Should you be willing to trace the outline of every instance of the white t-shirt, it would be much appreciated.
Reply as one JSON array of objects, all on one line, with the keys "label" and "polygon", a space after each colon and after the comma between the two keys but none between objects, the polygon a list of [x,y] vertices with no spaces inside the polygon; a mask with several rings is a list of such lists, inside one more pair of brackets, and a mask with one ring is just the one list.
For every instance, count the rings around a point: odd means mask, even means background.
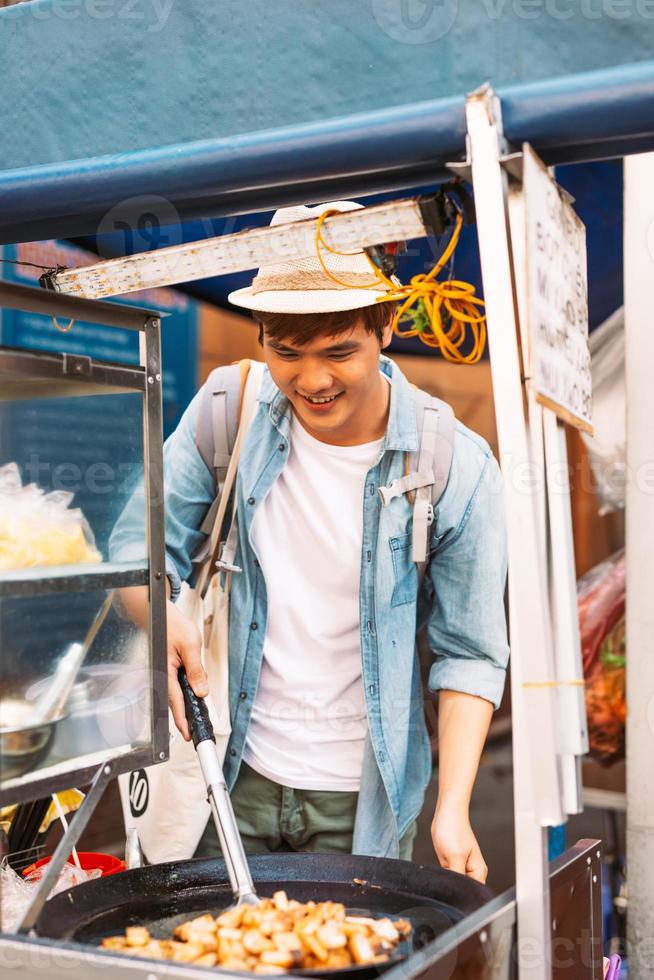
[{"label": "white t-shirt", "polygon": [[312,437],[292,415],[289,457],[285,467],[257,511],[252,527],[253,541],[267,586],[268,612],[260,679],[245,746],[244,761],[256,771],[277,783],[299,789],[358,792],[367,724],[361,669],[359,590],[363,521],[363,494],[366,475],[380,455],[383,439],[357,446],[331,446]]}]

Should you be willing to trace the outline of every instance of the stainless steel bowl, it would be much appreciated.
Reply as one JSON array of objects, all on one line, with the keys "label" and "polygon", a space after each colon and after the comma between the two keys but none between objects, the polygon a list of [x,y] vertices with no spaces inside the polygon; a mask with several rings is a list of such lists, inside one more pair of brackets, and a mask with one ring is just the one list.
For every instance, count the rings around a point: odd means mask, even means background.
[{"label": "stainless steel bowl", "polygon": [[55,718],[47,722],[36,724],[30,723],[34,716],[34,704],[19,698],[7,698],[0,701],[0,781],[5,782],[32,771],[48,754],[58,723],[66,717],[66,712],[62,712]]}]

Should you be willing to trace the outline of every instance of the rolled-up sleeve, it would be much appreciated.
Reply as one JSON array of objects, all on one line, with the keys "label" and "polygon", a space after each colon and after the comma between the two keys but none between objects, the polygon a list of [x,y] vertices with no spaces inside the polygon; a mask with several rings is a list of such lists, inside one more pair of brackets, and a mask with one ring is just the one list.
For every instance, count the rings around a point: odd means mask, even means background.
[{"label": "rolled-up sleeve", "polygon": [[[450,513],[456,511],[458,520],[450,527],[437,526],[426,578],[429,606],[427,622],[427,638],[434,660],[429,677],[429,688],[434,691],[445,689],[476,695],[490,701],[497,709],[502,697],[509,654],[504,600],[507,566],[507,552],[504,507],[499,466],[490,452],[472,451],[467,445],[458,464],[453,487],[448,487]],[[472,491],[461,495],[461,490],[468,490],[473,475]]]},{"label": "rolled-up sleeve", "polygon": [[[192,568],[192,558],[206,538],[200,527],[216,493],[214,475],[209,470],[197,449],[195,437],[196,418],[202,395],[202,389],[190,403],[176,429],[164,444],[164,480],[166,571],[171,585],[171,597],[174,601],[179,595],[182,581],[189,578]],[[114,527],[109,542],[109,553],[112,561],[134,560],[146,557],[145,512],[144,484],[141,479]]]}]

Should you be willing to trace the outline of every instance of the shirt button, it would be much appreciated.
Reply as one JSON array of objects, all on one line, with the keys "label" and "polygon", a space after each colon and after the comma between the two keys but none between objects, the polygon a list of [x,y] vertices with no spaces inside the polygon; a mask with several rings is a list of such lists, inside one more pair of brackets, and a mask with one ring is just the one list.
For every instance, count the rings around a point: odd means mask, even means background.
[{"label": "shirt button", "polygon": [[249,497],[247,501],[248,504],[250,505],[254,505],[255,503],[255,498],[253,497]]},{"label": "shirt button", "polygon": [[369,686],[369,692],[371,695],[375,693],[375,686],[374,684]]},{"label": "shirt button", "polygon": [[252,622],[250,626],[250,629],[254,631],[258,629],[258,625],[257,622]]},{"label": "shirt button", "polygon": [[232,757],[236,757],[236,750],[232,748],[231,750],[230,748],[230,756]]},{"label": "shirt button", "polygon": [[279,450],[283,452],[285,449],[285,443],[281,443],[278,448]]},{"label": "shirt button", "polygon": [[245,691],[241,691],[239,695],[240,700],[244,700],[247,698],[247,694]]},{"label": "shirt button", "polygon": [[255,567],[259,568],[260,566],[260,565],[259,561],[255,558],[253,562],[255,566]]}]

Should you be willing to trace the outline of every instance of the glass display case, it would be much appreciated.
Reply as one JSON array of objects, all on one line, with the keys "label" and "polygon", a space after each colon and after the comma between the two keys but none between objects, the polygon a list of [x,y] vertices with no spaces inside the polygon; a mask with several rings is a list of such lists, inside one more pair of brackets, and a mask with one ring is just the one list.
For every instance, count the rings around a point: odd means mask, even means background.
[{"label": "glass display case", "polygon": [[[68,297],[43,290],[0,283],[0,306],[140,331],[140,364],[129,366],[64,353],[0,347],[0,501],[0,656],[0,806],[23,802],[66,788],[88,784],[101,774],[104,779],[167,759],[168,733],[165,633],[165,576],[160,335],[159,315],[147,310]],[[109,543],[113,526],[140,481],[144,487],[142,542],[136,542],[133,561],[111,562]],[[122,609],[123,589],[149,587],[147,628],[137,629]],[[53,334],[55,343],[65,347],[65,335]]]}]

